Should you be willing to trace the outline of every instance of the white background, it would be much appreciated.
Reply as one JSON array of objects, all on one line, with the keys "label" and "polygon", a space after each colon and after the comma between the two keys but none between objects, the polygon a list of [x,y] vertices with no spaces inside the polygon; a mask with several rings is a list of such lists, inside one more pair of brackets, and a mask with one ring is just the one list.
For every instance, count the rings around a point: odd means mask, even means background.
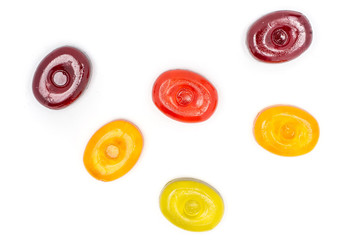
[{"label": "white background", "polygon": [[[240,1],[181,0],[81,1],[72,0],[52,1],[0,1],[1,36],[0,41],[1,94],[0,157],[0,239],[8,240],[17,239],[55,240],[74,239],[173,239],[316,240],[360,240],[360,179],[359,126],[360,112],[359,75],[360,37],[357,1],[272,0]],[[31,87],[33,75],[39,62],[52,50],[63,45],[71,45],[85,51],[92,63],[92,76],[88,88],[78,100],[65,109],[57,111],[48,109],[39,104],[33,96]],[[185,68],[200,73],[215,85],[219,94],[219,105],[214,115],[206,123],[186,124],[169,119],[154,106],[151,96],[152,84],[162,72],[174,68]],[[312,44],[306,52],[291,62],[280,64],[268,64],[256,61],[250,54],[245,43],[247,28],[261,16],[272,11],[286,9],[299,11],[306,15],[312,24],[314,34]],[[261,148],[255,141],[252,134],[252,125],[257,112],[272,104],[291,104],[306,109],[318,120],[321,131],[319,142],[312,152],[303,156],[290,158],[274,155]],[[130,120],[142,130],[145,142],[143,152],[136,166],[124,177],[109,183],[97,181],[88,174],[82,163],[82,155],[88,140],[96,130],[106,123],[118,118]],[[225,214],[221,222],[214,230],[201,233],[188,232],[174,226],[164,218],[159,209],[158,198],[163,187],[168,181],[179,177],[195,177],[212,184],[221,194],[225,203]]]}]

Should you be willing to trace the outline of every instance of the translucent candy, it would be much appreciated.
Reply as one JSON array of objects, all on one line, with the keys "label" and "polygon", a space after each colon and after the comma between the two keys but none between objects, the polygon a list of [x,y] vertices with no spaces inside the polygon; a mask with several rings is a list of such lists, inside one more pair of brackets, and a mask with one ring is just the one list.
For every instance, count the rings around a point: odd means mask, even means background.
[{"label": "translucent candy", "polygon": [[176,120],[184,122],[199,122],[207,120],[214,112],[217,106],[218,96],[215,87],[207,80],[199,74],[186,70],[170,70],[160,75],[154,84],[152,97],[155,104],[164,114]]},{"label": "translucent candy", "polygon": [[291,60],[297,57],[305,51],[310,45],[312,41],[312,28],[307,18],[299,12],[291,11],[276,11],[266,15],[257,20],[249,29],[247,37],[247,42],[249,49],[253,56],[259,60],[267,62],[283,62]]},{"label": "translucent candy", "polygon": [[305,154],[311,151],[315,146],[319,137],[319,126],[315,118],[307,112],[299,108],[292,106],[279,105],[275,106],[269,107],[260,112],[256,118],[254,124],[254,135],[257,142],[265,149],[275,154],[283,156],[297,156]]},{"label": "translucent candy", "polygon": [[60,109],[69,105],[78,98],[87,86],[90,74],[90,64],[88,59],[82,52],[75,48],[71,47],[62,47],[55,50],[45,57],[39,65],[35,73],[33,80],[33,92],[36,99],[43,105],[52,109]]},{"label": "translucent candy", "polygon": [[160,196],[160,208],[164,216],[175,225],[183,229],[191,231],[207,231],[213,229],[221,221],[224,211],[224,203],[219,193],[209,185],[199,180],[190,178],[179,178],[181,179],[176,179],[166,184]]},{"label": "translucent candy", "polygon": [[117,120],[107,124],[99,129],[90,139],[86,147],[83,158],[84,164],[88,172],[96,179],[104,181],[111,181],[119,178],[131,170],[138,160],[143,147],[143,139],[141,133],[138,128],[128,121],[121,120]]}]

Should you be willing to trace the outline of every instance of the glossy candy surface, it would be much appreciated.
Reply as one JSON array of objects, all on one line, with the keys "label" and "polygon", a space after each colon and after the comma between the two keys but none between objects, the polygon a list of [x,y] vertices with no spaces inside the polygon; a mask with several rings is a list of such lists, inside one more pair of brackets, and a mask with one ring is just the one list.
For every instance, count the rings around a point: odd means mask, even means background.
[{"label": "glossy candy surface", "polygon": [[283,156],[296,156],[305,154],[311,151],[315,146],[319,137],[319,126],[315,118],[307,112],[299,108],[292,106],[278,105],[276,106],[268,107],[260,112],[256,118],[254,124],[254,136],[259,145],[260,145],[267,150],[275,154]]},{"label": "glossy candy surface", "polygon": [[111,181],[119,178],[127,173],[137,162],[143,147],[143,139],[141,134],[137,127],[127,121],[121,120],[116,120],[105,125],[98,130],[90,139],[86,147],[83,158],[84,164],[88,172],[96,179],[104,181]]},{"label": "glossy candy surface", "polygon": [[173,224],[183,229],[191,231],[205,231],[213,229],[221,220],[224,212],[224,206],[223,201],[219,193],[213,188],[207,184],[199,180],[190,178],[179,178],[181,179],[176,179],[168,183],[164,188],[160,196],[160,208],[164,216]]},{"label": "glossy candy surface", "polygon": [[282,62],[291,60],[297,57],[305,51],[310,45],[312,41],[312,28],[307,18],[299,12],[291,11],[276,11],[268,14],[257,20],[249,29],[247,37],[247,42],[249,49],[253,56],[259,60],[267,62]]},{"label": "glossy candy surface", "polygon": [[172,70],[165,72],[159,76],[154,84],[152,96],[155,104],[164,114],[176,120],[184,122],[199,122],[207,120],[212,115],[215,110],[217,105],[218,97],[216,89],[209,81],[199,74],[186,70],[179,70]]},{"label": "glossy candy surface", "polygon": [[36,99],[43,105],[52,109],[60,109],[69,105],[79,97],[86,87],[90,76],[90,64],[88,59],[82,52],[75,48],[71,47],[62,47],[55,50],[46,56],[39,65],[35,73],[33,80],[33,92]]}]

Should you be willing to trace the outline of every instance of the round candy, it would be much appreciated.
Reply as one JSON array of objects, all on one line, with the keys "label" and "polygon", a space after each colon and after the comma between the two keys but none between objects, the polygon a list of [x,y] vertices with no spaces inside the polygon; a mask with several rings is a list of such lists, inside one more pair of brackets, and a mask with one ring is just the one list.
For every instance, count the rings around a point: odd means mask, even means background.
[{"label": "round candy", "polygon": [[84,164],[88,172],[96,179],[104,181],[111,181],[119,178],[127,173],[137,162],[143,147],[143,139],[141,134],[137,127],[127,121],[121,120],[117,120],[107,124],[99,129],[90,139],[86,147],[83,158]]},{"label": "round candy", "polygon": [[259,60],[267,62],[282,62],[291,60],[297,57],[305,51],[310,46],[312,39],[312,28],[307,18],[299,12],[291,11],[277,11],[268,14],[257,20],[249,29],[247,37],[247,44],[253,56]]},{"label": "round candy", "polygon": [[207,80],[202,76],[196,73],[186,70],[171,70],[166,72],[165,72],[159,76],[154,84],[152,97],[155,104],[164,114],[176,120],[184,122],[199,122],[207,120],[212,115],[216,108],[218,97],[215,87]]},{"label": "round candy", "polygon": [[60,109],[69,105],[79,97],[86,87],[89,79],[90,71],[90,64],[88,59],[82,52],[75,48],[71,47],[62,47],[55,50],[45,57],[39,65],[35,73],[33,80],[33,92],[36,99],[43,105],[52,109]]},{"label": "round candy", "polygon": [[222,198],[216,190],[207,184],[199,180],[182,178],[183,179],[176,179],[168,183],[163,190],[160,197],[160,208],[164,216],[173,224],[183,229],[191,231],[205,231],[213,229],[221,220],[224,212],[224,204]]},{"label": "round candy", "polygon": [[319,137],[319,126],[315,118],[307,112],[299,108],[292,106],[278,105],[276,106],[268,107],[260,112],[256,118],[254,124],[254,136],[259,145],[272,153],[283,156],[297,156],[305,154],[311,151],[315,146]]}]

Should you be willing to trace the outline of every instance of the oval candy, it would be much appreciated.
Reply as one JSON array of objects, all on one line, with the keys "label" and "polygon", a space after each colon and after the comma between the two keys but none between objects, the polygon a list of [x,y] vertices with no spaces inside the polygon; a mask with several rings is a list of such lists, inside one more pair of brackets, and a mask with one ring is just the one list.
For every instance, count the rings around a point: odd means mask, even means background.
[{"label": "oval candy", "polygon": [[268,14],[257,20],[250,28],[247,35],[247,44],[250,51],[254,57],[261,61],[274,63],[292,60],[302,54],[310,45],[312,41],[312,28],[307,18],[301,13],[293,11],[277,11]]},{"label": "oval candy", "polygon": [[176,69],[178,70],[170,70],[160,75],[155,82],[153,88],[152,97],[155,104],[164,114],[173,119],[184,122],[199,122],[207,120],[214,112],[217,105],[218,97],[216,89],[209,81],[199,74],[186,70]]},{"label": "oval candy", "polygon": [[264,109],[258,114],[254,122],[254,136],[259,145],[265,149],[275,154],[283,156],[297,156],[305,154],[311,151],[317,143],[320,132],[318,123],[314,117],[304,110],[293,106],[281,105],[276,105]]},{"label": "oval candy", "polygon": [[84,164],[88,172],[95,178],[102,181],[111,181],[119,178],[131,170],[138,160],[142,151],[143,145],[143,138],[141,133],[135,125],[127,121],[121,120],[116,120],[105,125],[96,131],[89,141],[86,147],[83,158]]},{"label": "oval candy", "polygon": [[39,65],[34,75],[33,82],[33,92],[36,99],[43,105],[52,109],[60,109],[68,106],[79,97],[86,87],[88,83],[90,74],[90,63],[86,55],[76,48],[65,46],[55,50],[46,56]]},{"label": "oval candy", "polygon": [[219,193],[211,186],[199,180],[190,178],[180,178],[167,183],[160,196],[160,208],[164,216],[172,223],[178,227],[190,231],[207,231],[216,227],[221,220],[224,212],[224,203]]}]

